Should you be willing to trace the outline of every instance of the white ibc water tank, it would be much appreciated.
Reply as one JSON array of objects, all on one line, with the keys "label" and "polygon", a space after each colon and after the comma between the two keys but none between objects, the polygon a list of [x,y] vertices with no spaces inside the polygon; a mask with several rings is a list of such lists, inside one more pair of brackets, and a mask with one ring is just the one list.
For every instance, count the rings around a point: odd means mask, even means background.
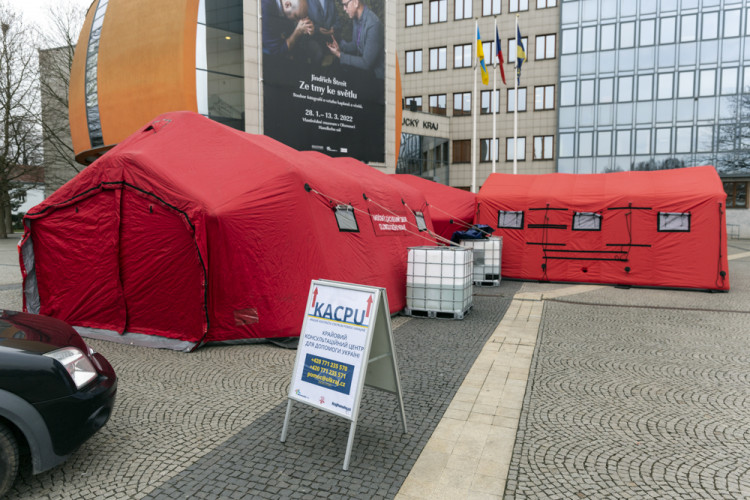
[{"label": "white ibc water tank", "polygon": [[434,317],[434,315],[425,313],[447,313],[457,319],[463,318],[463,314],[472,306],[472,295],[473,257],[471,249],[460,247],[440,247],[426,246],[408,248],[407,279],[407,314]]},{"label": "white ibc water tank", "polygon": [[474,262],[473,273],[473,281],[477,284],[499,285],[501,278],[502,237],[491,237],[484,239],[472,239],[459,241],[462,246],[472,249]]}]

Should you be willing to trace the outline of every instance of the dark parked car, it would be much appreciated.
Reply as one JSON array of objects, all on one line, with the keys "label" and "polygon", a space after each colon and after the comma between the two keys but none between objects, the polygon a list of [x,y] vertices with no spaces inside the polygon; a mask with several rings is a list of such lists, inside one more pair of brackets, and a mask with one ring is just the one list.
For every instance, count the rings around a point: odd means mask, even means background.
[{"label": "dark parked car", "polygon": [[115,399],[117,382],[114,370],[104,357],[90,349],[76,331],[63,321],[40,315],[0,310],[0,497],[4,495],[14,482],[22,458],[30,457],[32,473],[36,474],[47,470],[61,463],[85,441],[103,426],[109,418]]}]

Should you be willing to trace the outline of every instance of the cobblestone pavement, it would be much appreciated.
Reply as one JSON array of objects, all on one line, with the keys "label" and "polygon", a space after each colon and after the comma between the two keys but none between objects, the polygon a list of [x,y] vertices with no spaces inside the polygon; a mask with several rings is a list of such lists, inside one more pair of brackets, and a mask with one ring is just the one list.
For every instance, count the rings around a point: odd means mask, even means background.
[{"label": "cobblestone pavement", "polygon": [[[349,471],[341,470],[349,425],[346,421],[302,405],[295,405],[286,444],[279,441],[295,352],[266,344],[208,347],[189,354],[89,340],[90,344],[112,361],[120,379],[118,400],[110,422],[57,469],[19,480],[8,498],[356,498],[394,498],[441,420],[462,406],[455,395],[513,299],[543,302],[543,312],[522,405],[505,488],[476,498],[750,498],[750,343],[745,325],[750,317],[750,240],[730,242],[730,277],[732,289],[730,293],[592,287],[503,281],[498,288],[475,289],[475,308],[461,321],[396,318],[392,320],[410,433],[403,435],[395,397],[366,388]],[[15,250],[0,240],[0,307],[21,308]]]},{"label": "cobblestone pavement", "polygon": [[[86,342],[109,359],[119,376],[118,399],[110,421],[62,465],[41,475],[21,477],[9,495],[10,499],[181,498],[393,498],[477,356],[504,313],[520,283],[508,283],[476,296],[474,309],[461,321],[420,319],[398,316],[392,319],[409,433],[404,435],[396,397],[367,387],[364,392],[349,470],[341,471],[349,428],[349,422],[303,405],[294,405],[286,444],[279,442],[295,352],[268,344],[205,347],[188,354],[92,340]],[[20,287],[9,286],[8,293],[20,294]]]},{"label": "cobblestone pavement", "polygon": [[[546,498],[671,498],[675,499],[750,498],[750,340],[746,323],[750,320],[750,255],[730,262],[731,293],[723,294],[684,291],[602,288],[597,291],[546,301],[505,490],[505,499]],[[730,254],[748,251],[747,242],[730,242]]]}]

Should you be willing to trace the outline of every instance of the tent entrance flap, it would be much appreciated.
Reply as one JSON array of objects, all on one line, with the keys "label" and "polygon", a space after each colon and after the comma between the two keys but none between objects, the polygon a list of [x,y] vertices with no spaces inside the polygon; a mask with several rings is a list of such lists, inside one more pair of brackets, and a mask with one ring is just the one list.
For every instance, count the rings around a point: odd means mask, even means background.
[{"label": "tent entrance flap", "polygon": [[122,192],[120,234],[120,273],[127,312],[127,332],[162,336],[197,343],[203,339],[206,331],[206,317],[203,268],[195,241],[193,229],[182,214],[153,197],[125,186]]}]

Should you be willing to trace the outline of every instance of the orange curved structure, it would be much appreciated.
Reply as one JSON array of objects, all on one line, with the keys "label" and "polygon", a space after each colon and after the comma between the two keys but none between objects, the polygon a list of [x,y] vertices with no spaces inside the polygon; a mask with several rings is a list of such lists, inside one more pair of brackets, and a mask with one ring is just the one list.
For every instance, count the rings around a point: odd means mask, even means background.
[{"label": "orange curved structure", "polygon": [[71,135],[76,159],[79,163],[88,164],[156,116],[166,112],[183,110],[197,111],[196,88],[196,31],[199,0],[174,0],[156,3],[144,0],[109,0],[103,22],[99,43],[96,79],[103,145],[92,146],[88,126],[86,104],[86,61],[92,23],[99,2],[95,1],[89,9],[76,49],[70,77],[69,112]]}]

